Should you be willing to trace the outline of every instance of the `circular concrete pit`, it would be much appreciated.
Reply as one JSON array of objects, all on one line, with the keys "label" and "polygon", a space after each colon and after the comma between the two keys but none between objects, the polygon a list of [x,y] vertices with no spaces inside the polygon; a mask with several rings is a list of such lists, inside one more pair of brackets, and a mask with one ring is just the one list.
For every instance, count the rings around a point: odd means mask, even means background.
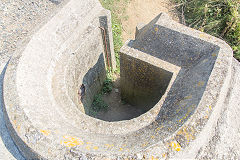
[{"label": "circular concrete pit", "polygon": [[[169,19],[167,15],[161,14],[146,26],[138,29],[135,41],[129,41],[122,47],[120,57],[121,75],[121,94],[130,104],[135,105],[143,109],[145,113],[132,119],[113,122],[103,121],[86,115],[93,100],[94,95],[99,91],[106,76],[105,53],[101,31],[99,27],[101,23],[100,17],[107,17],[107,26],[111,26],[109,12],[102,8],[98,1],[90,0],[79,3],[77,0],[72,0],[67,4],[50,20],[38,31],[33,35],[27,45],[18,49],[8,64],[4,79],[4,89],[5,117],[10,134],[21,152],[28,159],[40,158],[53,159],[68,159],[79,158],[98,159],[109,158],[113,159],[120,158],[167,158],[183,154],[190,150],[193,155],[208,139],[204,136],[199,139],[198,135],[208,133],[214,121],[211,114],[217,117],[222,104],[221,97],[225,97],[226,93],[224,87],[230,80],[230,69],[232,58],[232,50],[225,42],[200,32],[181,25]],[[84,83],[84,98],[79,98],[79,89]],[[109,43],[111,47],[111,27],[108,27]],[[194,146],[192,150],[186,149],[189,145]],[[112,53],[111,63],[114,64]]]},{"label": "circular concrete pit", "polygon": [[[128,58],[129,60],[127,64],[121,64],[121,71],[122,78],[120,77],[113,82],[113,87],[111,93],[103,93],[102,89],[104,77],[105,72],[104,65],[104,60],[102,54],[98,61],[84,76],[83,80],[83,84],[79,84],[76,82],[69,83],[71,84],[76,83],[79,87],[78,92],[73,91],[75,87],[66,87],[71,88],[70,95],[74,95],[72,100],[79,109],[84,113],[90,116],[106,121],[116,121],[129,120],[137,117],[145,113],[155,106],[160,100],[163,95],[164,95],[167,88],[173,75],[174,74],[157,66],[132,57],[133,58]],[[66,74],[76,73],[77,67],[74,71],[70,71]],[[106,109],[96,107],[105,107],[99,105],[108,105]],[[130,68],[123,67],[122,66],[129,66]],[[99,62],[102,62],[101,66]],[[75,74],[74,77],[77,77]],[[75,80],[74,78],[70,79]]]}]

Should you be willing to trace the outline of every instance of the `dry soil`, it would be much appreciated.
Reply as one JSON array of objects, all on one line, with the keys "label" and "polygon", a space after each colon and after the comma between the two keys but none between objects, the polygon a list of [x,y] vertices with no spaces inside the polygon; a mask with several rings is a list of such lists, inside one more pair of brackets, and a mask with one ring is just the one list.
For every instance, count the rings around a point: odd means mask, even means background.
[{"label": "dry soil", "polygon": [[160,12],[164,12],[169,14],[174,20],[179,21],[176,10],[175,11],[173,3],[169,0],[131,0],[127,6],[125,14],[126,14],[125,18],[121,20],[123,29],[123,35],[122,33],[123,42],[124,42],[128,39],[134,39],[135,31],[136,27],[138,23],[142,23],[146,24],[148,23],[157,16]]}]

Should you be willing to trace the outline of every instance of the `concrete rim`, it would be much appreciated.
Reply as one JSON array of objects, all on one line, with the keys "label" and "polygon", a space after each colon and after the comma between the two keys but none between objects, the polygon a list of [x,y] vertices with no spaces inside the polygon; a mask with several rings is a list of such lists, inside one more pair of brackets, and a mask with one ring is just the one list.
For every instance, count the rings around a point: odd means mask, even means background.
[{"label": "concrete rim", "polygon": [[[191,126],[205,115],[200,114],[208,112],[208,118],[215,108],[216,104],[221,109],[221,100],[222,99],[218,100],[219,94],[224,88],[225,83],[227,83],[228,75],[230,75],[230,72],[232,60],[232,50],[226,43],[221,40],[203,33],[199,31],[193,30],[169,20],[169,18],[165,14],[161,14],[160,18],[163,22],[161,25],[167,27],[171,29],[194,37],[199,38],[207,42],[216,44],[220,47],[220,51],[215,64],[204,93],[200,102],[195,112],[175,133],[168,137],[164,139],[164,146],[168,146],[175,138],[180,130],[183,130],[186,126]],[[11,59],[6,71],[4,79],[4,87],[3,91],[6,110],[5,117],[8,123],[7,125],[10,131],[13,136],[15,141],[18,141],[17,145],[22,148],[28,148],[22,152],[29,151],[28,155],[39,157],[39,155],[43,155],[43,152],[38,152],[37,147],[43,146],[47,145],[48,137],[42,134],[44,141],[40,143],[35,146],[25,141],[26,138],[18,133],[18,125],[15,121],[16,115],[23,121],[23,125],[31,126],[37,131],[39,132],[39,128],[36,126],[32,126],[31,122],[22,110],[25,107],[20,105],[18,93],[16,84],[17,82],[17,69],[19,61],[21,61],[21,55],[24,51],[25,48],[16,53]],[[117,132],[120,127],[131,128],[131,126],[126,126],[131,122],[140,122],[147,117],[152,120],[153,119],[152,115],[157,107],[156,105],[153,109],[137,118],[133,119],[129,121],[117,122],[105,122],[91,118],[86,115],[83,116],[88,120],[85,122],[92,121],[96,121],[96,124],[105,128],[109,127],[114,129],[106,134],[106,136],[110,136],[112,133],[117,136],[120,134],[129,134],[129,129],[126,133],[124,128],[121,132]],[[221,85],[217,86],[214,91],[211,89],[214,83],[220,76]],[[57,144],[57,140],[49,140],[53,142],[49,147],[53,149],[57,146],[62,146],[61,144]],[[203,99],[209,99],[209,97],[214,97],[212,101],[204,102],[203,103]],[[122,48],[122,52],[127,52],[128,48]],[[98,134],[102,134],[107,131],[104,131],[99,130]],[[209,109],[205,107],[210,105],[212,109],[210,112]],[[154,144],[147,149],[156,147],[156,145]],[[144,124],[144,129],[149,123],[148,119],[145,126]],[[177,150],[174,150],[170,153],[175,154]],[[208,119],[207,117],[203,126],[207,123]],[[122,153],[121,151],[115,153],[121,155]],[[164,23],[166,19],[170,23]],[[69,134],[75,134],[70,131]],[[196,132],[200,133],[201,129]],[[91,135],[93,131],[90,129]],[[50,137],[50,139],[54,139],[54,137]],[[16,113],[18,110],[20,114]],[[126,151],[124,153],[131,153]],[[97,154],[99,152],[92,152]],[[162,100],[158,103],[162,103]],[[42,156],[46,158],[46,155]],[[81,116],[84,114],[80,114]],[[137,131],[137,129],[133,131]]]}]

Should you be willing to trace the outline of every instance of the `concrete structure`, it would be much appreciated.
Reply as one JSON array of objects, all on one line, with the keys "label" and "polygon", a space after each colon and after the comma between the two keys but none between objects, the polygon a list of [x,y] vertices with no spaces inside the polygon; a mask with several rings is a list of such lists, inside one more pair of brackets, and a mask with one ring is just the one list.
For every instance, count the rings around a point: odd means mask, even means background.
[{"label": "concrete structure", "polygon": [[[3,142],[12,143],[8,149],[15,148],[14,155],[17,159],[137,159],[200,158],[212,158],[237,159],[240,155],[239,146],[240,121],[236,113],[240,113],[239,100],[240,65],[232,56],[232,50],[226,43],[221,40],[201,32],[192,29],[173,21],[165,14],[161,14],[148,24],[137,27],[136,39],[129,41],[122,47],[120,56],[121,66],[121,83],[122,97],[128,101],[146,110],[145,114],[130,120],[115,122],[106,122],[87,116],[89,105],[103,82],[108,64],[114,69],[115,63],[113,49],[110,16],[110,12],[104,9],[97,0],[89,0],[83,1],[71,0],[37,31],[30,37],[28,43],[17,48],[1,74],[4,79],[2,100],[4,122],[7,127],[6,132],[1,134],[12,138],[13,142]],[[84,85],[84,90],[80,87]]]}]

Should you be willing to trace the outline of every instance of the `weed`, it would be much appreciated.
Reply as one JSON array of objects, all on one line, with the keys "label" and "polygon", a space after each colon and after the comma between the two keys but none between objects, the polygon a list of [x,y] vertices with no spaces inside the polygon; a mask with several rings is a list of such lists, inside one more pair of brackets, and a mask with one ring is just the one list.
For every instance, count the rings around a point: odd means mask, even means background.
[{"label": "weed", "polygon": [[94,99],[90,110],[90,114],[94,116],[96,116],[97,112],[102,111],[106,111],[108,109],[108,105],[104,102],[103,97],[102,99],[103,94],[110,93],[112,90],[113,83],[112,80],[112,76],[111,72],[108,72],[107,75],[106,79],[103,83],[103,85],[102,89],[100,93],[94,96]]},{"label": "weed", "polygon": [[123,99],[121,99],[121,103],[124,105],[128,103]]},{"label": "weed", "polygon": [[212,35],[225,40],[232,48],[234,52],[234,57],[240,61],[240,5],[239,0],[174,0],[178,5],[177,9],[185,16],[183,18],[188,26],[194,28]]},{"label": "weed", "polygon": [[[113,72],[120,73],[120,62],[119,57],[120,49],[123,45],[122,38],[122,33],[121,18],[125,20],[129,18],[125,15],[124,16],[126,5],[129,1],[130,0],[100,0],[101,3],[103,7],[111,11],[111,15],[113,38],[115,57],[116,55],[116,65],[117,63],[116,70]],[[103,97],[102,99],[103,94],[109,93],[112,91],[113,83],[113,79],[111,71],[107,71],[107,76],[105,81],[103,82],[103,86],[101,92],[95,96],[92,105],[90,109],[90,114],[94,116],[95,117],[97,113],[97,112],[106,110],[108,109],[108,105],[104,102]]]},{"label": "weed", "polygon": [[120,49],[123,45],[122,38],[122,32],[121,19],[128,19],[128,18],[125,14],[125,10],[127,3],[128,5],[129,0],[100,0],[101,3],[103,7],[111,11],[111,15],[112,19],[111,18],[112,24],[113,40],[114,46],[114,50],[116,58],[116,68],[115,72],[118,73],[120,73],[120,62],[119,57]]},{"label": "weed", "polygon": [[104,93],[110,93],[112,90],[113,84],[112,79],[113,81],[112,74],[112,73],[108,71],[107,74],[107,75],[106,79],[103,83],[102,93],[106,94]]},{"label": "weed", "polygon": [[93,116],[91,117],[96,117],[97,113],[93,108],[90,108],[89,113],[89,115]]},{"label": "weed", "polygon": [[105,93],[110,93],[112,90],[112,80],[110,79],[106,79],[103,84],[102,92]]},{"label": "weed", "polygon": [[107,71],[107,74],[106,79],[103,83],[103,86],[99,94],[95,95],[94,98],[93,102],[90,109],[90,115],[94,116],[95,117],[98,112],[101,111],[106,111],[108,109],[108,105],[104,102],[103,97],[102,99],[103,94],[110,93],[112,90],[113,84],[112,79],[113,81],[112,74],[110,71]]},{"label": "weed", "polygon": [[108,109],[108,105],[106,104],[102,98],[102,94],[97,94],[94,98],[91,109],[90,108],[90,112],[92,115],[96,115],[97,112],[102,111],[106,111]]}]

